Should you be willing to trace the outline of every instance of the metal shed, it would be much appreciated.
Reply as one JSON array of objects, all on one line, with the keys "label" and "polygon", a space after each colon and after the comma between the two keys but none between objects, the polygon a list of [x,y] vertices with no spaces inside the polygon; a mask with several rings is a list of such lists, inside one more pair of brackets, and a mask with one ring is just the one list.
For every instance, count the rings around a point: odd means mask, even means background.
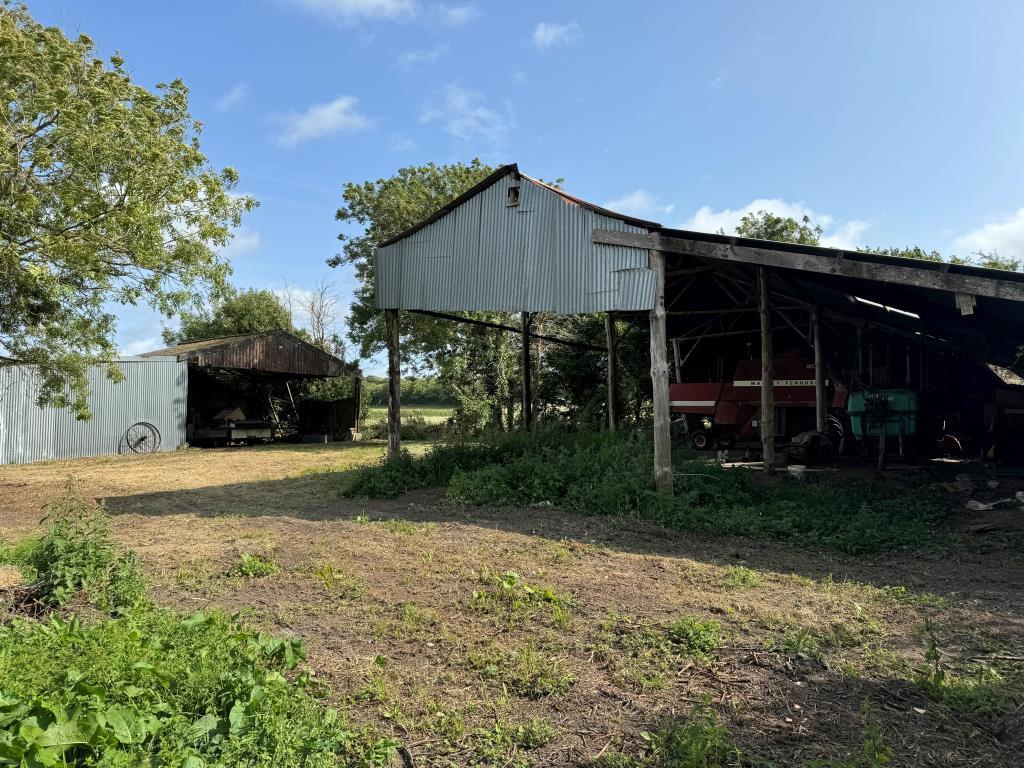
[{"label": "metal shed", "polygon": [[72,410],[38,406],[39,383],[32,366],[12,364],[0,366],[0,464],[18,464],[47,460],[66,459],[131,452],[125,438],[130,428],[140,422],[151,424],[159,436],[158,451],[173,451],[184,443],[187,390],[187,365],[172,357],[126,358],[114,361],[124,378],[119,382],[110,381],[101,365],[91,368],[88,373],[90,393],[88,401],[93,417],[87,421],[79,421]]},{"label": "metal shed", "polygon": [[[687,355],[680,354],[684,342],[693,350],[701,339],[759,338],[761,355],[760,395],[764,467],[774,471],[774,428],[773,337],[812,346],[817,429],[824,432],[826,369],[848,364],[849,356],[871,356],[872,340],[884,335],[887,351],[896,342],[906,347],[906,382],[912,378],[910,349],[917,348],[919,366],[926,350],[1021,370],[1018,347],[1024,337],[1024,273],[673,229],[606,210],[525,175],[513,164],[504,166],[417,225],[379,244],[375,271],[377,304],[386,314],[389,357],[389,455],[399,451],[399,309],[518,332],[523,335],[523,425],[530,427],[529,343],[532,313],[607,313],[609,426],[616,427],[615,325],[612,314],[649,316],[651,373],[654,408],[655,480],[660,490],[671,493],[672,479],[669,421],[669,346],[675,351],[675,380],[681,382]],[[446,313],[470,311],[522,312],[520,329]]]}]

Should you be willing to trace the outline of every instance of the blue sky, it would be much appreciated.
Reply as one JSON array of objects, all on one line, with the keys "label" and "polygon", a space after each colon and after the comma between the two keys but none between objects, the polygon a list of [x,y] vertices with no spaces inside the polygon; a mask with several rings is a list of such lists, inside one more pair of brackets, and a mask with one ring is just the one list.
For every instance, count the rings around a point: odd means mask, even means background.
[{"label": "blue sky", "polygon": [[[239,170],[241,190],[261,200],[228,250],[239,287],[307,289],[320,279],[333,279],[347,300],[354,283],[350,272],[326,267],[341,227],[333,219],[343,183],[389,176],[402,165],[481,158],[493,164],[515,161],[530,175],[564,179],[570,193],[672,226],[730,231],[745,210],[764,208],[791,215],[808,212],[826,226],[826,242],[838,245],[917,246],[965,255],[980,249],[1024,256],[1024,65],[1019,36],[1024,26],[1024,4],[1013,0],[827,3],[817,2],[477,2],[417,0],[265,0],[161,3],[88,0],[34,0],[29,7],[38,20],[91,35],[104,55],[120,51],[137,82],[148,86],[180,76],[191,89],[192,114],[206,124],[201,144],[213,164]],[[123,351],[136,352],[158,346],[162,319],[145,309],[125,311],[118,338]]]}]

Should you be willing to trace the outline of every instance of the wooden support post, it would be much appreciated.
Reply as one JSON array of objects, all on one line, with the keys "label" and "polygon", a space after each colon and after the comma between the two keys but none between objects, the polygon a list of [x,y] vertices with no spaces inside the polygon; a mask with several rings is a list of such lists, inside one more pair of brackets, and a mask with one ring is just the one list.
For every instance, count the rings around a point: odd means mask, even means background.
[{"label": "wooden support post", "polygon": [[820,315],[817,307],[812,307],[811,312],[813,348],[814,348],[815,386],[816,420],[816,430],[821,433],[825,433],[827,428],[827,409],[825,379],[825,368],[822,347]]},{"label": "wooden support post", "polygon": [[762,368],[760,428],[762,440],[763,463],[766,473],[775,474],[774,418],[774,386],[772,333],[769,300],[768,271],[763,267],[758,267],[759,311],[760,319]]},{"label": "wooden support post", "polygon": [[677,338],[672,340],[673,354],[674,378],[675,383],[682,383],[680,344],[680,340]]},{"label": "wooden support post", "polygon": [[650,313],[650,347],[652,387],[654,418],[654,478],[658,493],[673,494],[673,480],[671,452],[669,385],[665,297],[665,254],[657,250],[650,250],[650,261],[655,277],[655,289],[654,306]]},{"label": "wooden support post", "polygon": [[360,416],[361,408],[362,377],[361,373],[354,377],[353,385],[355,404],[354,432],[359,433],[362,425]]},{"label": "wooden support post", "polygon": [[863,360],[863,327],[859,324],[856,329],[856,366],[858,377],[862,378],[864,369]]},{"label": "wooden support post", "polygon": [[610,431],[616,431],[618,422],[618,392],[617,355],[618,337],[614,314],[608,311],[605,316],[605,326],[608,358],[607,365],[607,405],[608,427]]},{"label": "wooden support post", "polygon": [[532,429],[533,403],[531,373],[530,330],[532,319],[530,312],[521,312],[522,347],[522,424],[524,432]]},{"label": "wooden support post", "polygon": [[385,313],[388,354],[388,444],[387,455],[388,459],[396,459],[400,454],[400,368],[399,345],[399,318],[397,309],[386,309]]}]

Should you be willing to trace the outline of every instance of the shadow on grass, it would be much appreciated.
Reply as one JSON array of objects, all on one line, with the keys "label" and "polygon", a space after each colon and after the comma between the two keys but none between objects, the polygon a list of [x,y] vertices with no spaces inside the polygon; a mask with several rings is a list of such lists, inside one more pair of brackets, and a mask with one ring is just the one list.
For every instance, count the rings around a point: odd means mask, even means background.
[{"label": "shadow on grass", "polygon": [[[106,499],[113,515],[228,517],[245,519],[280,518],[329,523],[387,519],[439,524],[430,546],[459,545],[476,528],[643,556],[685,559],[718,566],[744,563],[749,568],[822,580],[829,576],[880,586],[903,584],[951,599],[947,620],[968,616],[973,630],[1019,637],[1024,614],[1024,569],[1019,559],[967,550],[941,555],[908,553],[850,556],[822,549],[797,547],[778,542],[680,532],[634,518],[578,515],[547,507],[476,507],[447,501],[441,489],[420,490],[389,500],[352,500],[340,496],[346,472],[309,471],[289,478],[230,483],[182,491],[130,494]],[[745,755],[780,765],[802,765],[813,759],[841,759],[861,748],[864,733],[858,715],[862,701],[867,700],[878,715],[883,737],[897,752],[893,765],[1012,765],[1023,738],[1020,711],[993,719],[941,711],[920,689],[898,678],[854,678],[784,653],[729,650],[727,642],[721,664],[700,673],[701,687],[714,692],[715,708]],[[422,540],[396,538],[393,547],[423,547]],[[738,697],[744,709],[731,713],[728,703]],[[419,555],[406,553],[406,559],[395,558],[394,568]],[[637,749],[639,742],[623,745],[627,752]],[[297,532],[296,546],[310,534]],[[679,712],[687,712],[690,705],[680,702]],[[649,599],[638,591],[637,602]]]},{"label": "shadow on grass", "polygon": [[897,552],[853,556],[822,548],[797,546],[777,541],[736,536],[719,536],[669,529],[637,517],[574,514],[553,508],[521,507],[479,507],[446,500],[443,489],[419,489],[394,499],[346,499],[339,493],[348,472],[309,471],[292,477],[235,483],[175,491],[131,494],[106,498],[109,511],[114,515],[135,514],[146,516],[193,515],[206,518],[280,516],[312,521],[337,521],[373,519],[392,519],[477,527],[601,547],[633,554],[688,558],[718,565],[742,562],[749,567],[822,579],[852,580],[880,586],[903,585],[945,596],[962,596],[969,592],[973,597],[1024,604],[1024,558],[998,549],[985,553],[993,545],[987,540],[965,540],[955,551],[941,554]]}]

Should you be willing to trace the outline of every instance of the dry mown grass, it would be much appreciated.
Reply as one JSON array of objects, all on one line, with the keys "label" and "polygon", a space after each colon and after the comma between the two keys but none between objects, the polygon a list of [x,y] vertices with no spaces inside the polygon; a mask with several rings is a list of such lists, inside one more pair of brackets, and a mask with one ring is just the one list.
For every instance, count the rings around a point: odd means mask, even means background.
[{"label": "dry mown grass", "polygon": [[[377,444],[202,452],[0,469],[8,532],[32,531],[38,503],[73,470],[87,491],[108,497],[116,535],[140,554],[160,601],[191,612],[209,604],[244,611],[250,620],[277,633],[295,633],[308,643],[312,667],[333,698],[346,701],[356,720],[375,724],[407,746],[418,765],[625,765],[646,746],[641,734],[707,700],[748,764],[801,765],[817,759],[857,760],[866,738],[860,709],[866,700],[898,765],[1016,765],[1022,740],[1019,662],[1024,645],[1024,570],[1019,552],[1006,544],[969,542],[950,556],[853,558],[765,543],[677,534],[621,518],[587,518],[538,509],[479,509],[451,505],[430,491],[387,502],[356,502],[339,499],[332,470],[378,459]],[[981,663],[998,673],[1012,694],[995,712],[964,711],[962,702],[930,696],[915,680],[925,664],[922,629],[928,621],[950,680]]]}]

